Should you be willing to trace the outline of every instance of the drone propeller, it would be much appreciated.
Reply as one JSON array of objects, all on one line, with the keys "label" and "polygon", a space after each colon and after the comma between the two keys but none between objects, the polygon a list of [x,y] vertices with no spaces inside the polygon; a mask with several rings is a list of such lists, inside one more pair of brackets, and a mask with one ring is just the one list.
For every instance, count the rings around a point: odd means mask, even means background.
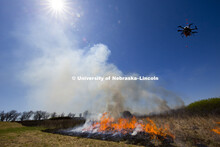
[{"label": "drone propeller", "polygon": [[192,23],[188,25],[190,26],[189,27],[194,24]]},{"label": "drone propeller", "polygon": [[198,30],[197,26],[195,26],[195,30]]},{"label": "drone propeller", "polygon": [[184,27],[180,26],[177,27],[180,28],[184,29]]}]

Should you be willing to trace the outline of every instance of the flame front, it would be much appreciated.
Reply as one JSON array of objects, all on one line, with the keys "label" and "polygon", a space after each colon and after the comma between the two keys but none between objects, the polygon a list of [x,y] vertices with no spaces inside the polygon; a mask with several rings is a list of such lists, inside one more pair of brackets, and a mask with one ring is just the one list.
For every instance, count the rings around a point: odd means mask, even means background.
[{"label": "flame front", "polygon": [[129,134],[135,135],[139,132],[145,132],[150,134],[153,138],[157,138],[158,135],[166,137],[168,135],[174,138],[174,135],[170,134],[168,130],[169,130],[169,126],[164,127],[162,128],[158,128],[154,122],[150,119],[148,118],[140,120],[134,117],[130,119],[124,118],[120,118],[116,120],[110,116],[109,117],[108,113],[104,113],[101,118],[99,122],[92,123],[94,124],[86,129],[85,127],[83,131],[91,131],[95,130],[102,133],[120,133],[124,134],[131,133]]},{"label": "flame front", "polygon": [[[214,129],[211,130],[218,134],[220,135],[220,128],[218,127],[217,127]],[[220,122],[217,122],[218,125],[220,125]]]}]

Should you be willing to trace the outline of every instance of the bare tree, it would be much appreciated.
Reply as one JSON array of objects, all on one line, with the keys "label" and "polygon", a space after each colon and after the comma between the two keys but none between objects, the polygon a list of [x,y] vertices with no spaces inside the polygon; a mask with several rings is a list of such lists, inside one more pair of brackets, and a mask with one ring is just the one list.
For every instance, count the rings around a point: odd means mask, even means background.
[{"label": "bare tree", "polygon": [[53,118],[57,117],[57,113],[55,112],[53,112],[50,117]]},{"label": "bare tree", "polygon": [[1,110],[0,115],[0,121],[4,121],[6,117],[6,115],[3,110],[2,112]]},{"label": "bare tree", "polygon": [[69,112],[68,117],[74,118],[75,116],[75,114],[74,113],[70,113]]},{"label": "bare tree", "polygon": [[11,110],[10,112],[5,113],[5,121],[10,121],[11,117],[12,119],[13,113],[17,113],[16,112],[15,110]]},{"label": "bare tree", "polygon": [[17,121],[15,120],[19,117],[17,116],[20,116],[20,112],[19,114],[16,110],[12,110],[8,112],[5,114],[5,121]]},{"label": "bare tree", "polygon": [[42,119],[48,119],[50,117],[50,113],[46,112],[47,111],[42,111]]},{"label": "bare tree", "polygon": [[27,120],[31,119],[29,118],[35,113],[33,111],[29,111],[27,112],[23,112],[21,115],[20,120],[22,121]]},{"label": "bare tree", "polygon": [[36,111],[34,114],[34,118],[33,116],[34,120],[38,120],[47,119],[51,116],[50,115],[48,112],[44,111]]},{"label": "bare tree", "polygon": [[11,121],[17,121],[18,119],[21,114],[22,113],[15,113],[12,118]]},{"label": "bare tree", "polygon": [[42,111],[37,111],[35,112],[34,113],[34,118],[33,116],[34,120],[41,120],[43,116]]},{"label": "bare tree", "polygon": [[65,117],[65,113],[63,113],[59,116],[61,117]]}]

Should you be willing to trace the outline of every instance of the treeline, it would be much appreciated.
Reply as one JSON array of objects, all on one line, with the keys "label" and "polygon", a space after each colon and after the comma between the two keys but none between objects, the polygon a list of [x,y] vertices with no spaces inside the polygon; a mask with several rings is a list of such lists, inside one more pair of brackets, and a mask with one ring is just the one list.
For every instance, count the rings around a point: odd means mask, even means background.
[{"label": "treeline", "polygon": [[[0,111],[0,121],[19,121],[36,120],[42,120],[58,118],[74,118],[75,116],[75,114],[74,113],[70,113],[66,115],[64,114],[66,113],[58,114],[56,112],[50,113],[46,111],[33,111],[17,112],[16,110],[12,110],[8,112]],[[88,111],[85,111],[83,114],[84,118],[87,115]],[[82,114],[80,114],[79,117],[82,117]]]}]

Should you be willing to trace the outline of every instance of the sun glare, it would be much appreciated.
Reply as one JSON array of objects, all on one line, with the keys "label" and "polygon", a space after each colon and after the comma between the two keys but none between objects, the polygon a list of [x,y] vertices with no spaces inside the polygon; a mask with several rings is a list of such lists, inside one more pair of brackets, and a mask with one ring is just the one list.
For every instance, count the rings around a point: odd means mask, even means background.
[{"label": "sun glare", "polygon": [[68,13],[69,5],[68,7],[69,3],[68,4],[67,0],[47,0],[45,3],[47,10],[52,16],[59,17],[59,16],[64,17],[65,14]]},{"label": "sun glare", "polygon": [[64,5],[64,1],[62,0],[50,0],[49,3],[51,4],[49,4],[52,10],[53,9],[55,11],[59,12],[63,11],[65,6]]},{"label": "sun glare", "polygon": [[66,22],[66,20],[70,20],[72,21],[71,24],[74,22],[75,23],[81,16],[80,12],[79,11],[75,6],[77,6],[77,2],[76,4],[73,0],[42,0],[41,5],[43,6],[42,9],[43,10],[42,12],[51,18],[61,22]]}]

